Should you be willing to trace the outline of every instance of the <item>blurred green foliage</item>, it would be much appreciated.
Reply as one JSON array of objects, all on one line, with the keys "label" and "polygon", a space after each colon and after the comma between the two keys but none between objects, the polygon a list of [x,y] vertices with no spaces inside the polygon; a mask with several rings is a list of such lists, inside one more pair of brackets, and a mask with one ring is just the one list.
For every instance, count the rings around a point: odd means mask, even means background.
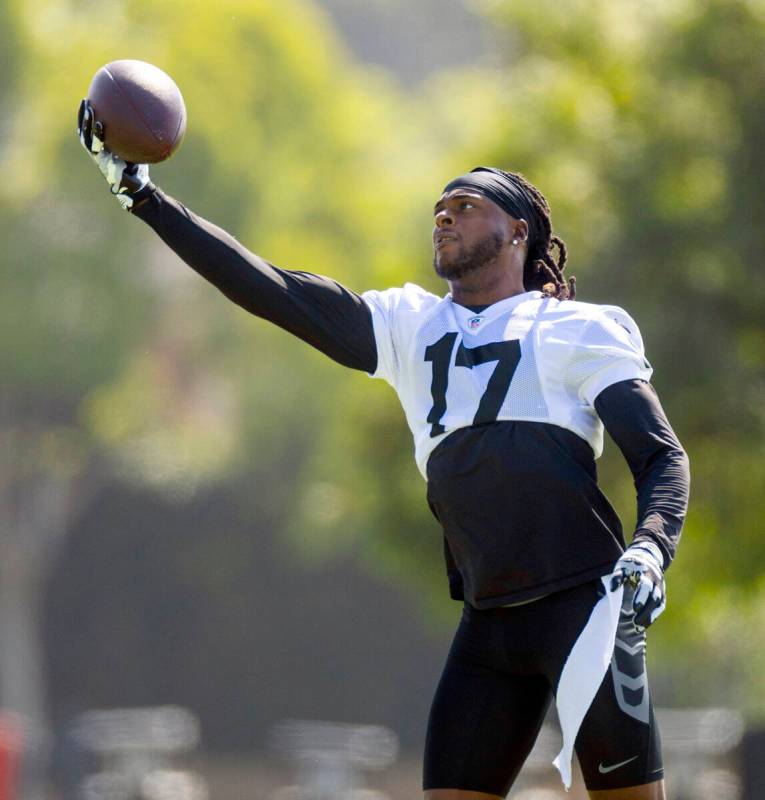
[{"label": "blurred green foliage", "polygon": [[[765,6],[760,2],[577,3],[575,13],[559,14],[551,2],[548,13],[517,3],[493,3],[493,21],[515,45],[506,72],[556,103],[539,103],[528,109],[542,129],[559,131],[552,144],[514,159],[511,145],[490,152],[493,158],[518,164],[548,189],[553,210],[564,209],[568,181],[556,182],[557,162],[587,158],[586,173],[594,194],[582,199],[582,213],[601,210],[612,223],[603,227],[574,217],[575,229],[592,243],[582,270],[582,297],[626,305],[641,324],[655,372],[655,383],[692,460],[692,506],[676,566],[669,573],[669,613],[651,636],[659,669],[674,668],[671,697],[674,702],[731,702],[761,717],[765,712],[765,695],[757,677],[765,652],[745,631],[758,629],[765,604],[762,564],[765,560],[761,489],[765,484],[765,345],[762,334],[765,282],[759,265],[763,244],[763,127],[765,123]],[[609,482],[628,520],[629,486],[616,484],[609,468]],[[579,98],[597,98],[593,112],[584,111]],[[571,219],[558,215],[558,224],[566,236]]]},{"label": "blurred green foliage", "polygon": [[[408,432],[392,391],[338,368],[287,335],[230,307],[111,199],[74,137],[74,114],[96,68],[119,57],[143,58],[170,72],[184,92],[190,118],[186,141],[176,158],[151,173],[163,188],[279,265],[326,273],[359,291],[415,281],[443,293],[430,271],[431,205],[448,179],[479,163],[521,170],[547,194],[557,230],[568,243],[581,299],[623,305],[641,325],[660,395],[692,459],[694,499],[677,564],[669,573],[669,610],[651,637],[670,703],[732,702],[763,717],[765,651],[751,632],[761,626],[765,602],[762,488],[765,484],[765,282],[762,271],[765,98],[765,5],[757,0],[667,0],[636,5],[628,0],[558,3],[496,0],[482,3],[498,49],[492,67],[449,70],[405,95],[382,70],[359,67],[317,7],[305,0],[266,2],[65,3],[12,0],[1,7],[0,50],[3,56],[0,224],[5,254],[0,265],[0,372],[9,410],[0,422],[32,471],[49,471],[53,462],[77,473],[97,455],[119,474],[185,498],[210,481],[249,484],[247,498],[306,557],[319,560],[350,549],[383,575],[409,584],[432,613],[450,619],[457,608],[446,599],[439,530],[429,515]],[[626,467],[612,446],[601,468],[606,487],[629,527],[635,499]],[[6,453],[5,471],[23,479]]]}]

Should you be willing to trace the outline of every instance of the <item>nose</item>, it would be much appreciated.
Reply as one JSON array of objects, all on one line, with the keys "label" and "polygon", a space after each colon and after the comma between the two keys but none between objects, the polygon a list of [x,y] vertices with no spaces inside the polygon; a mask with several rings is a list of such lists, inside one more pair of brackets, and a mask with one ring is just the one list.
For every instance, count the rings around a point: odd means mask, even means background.
[{"label": "nose", "polygon": [[454,224],[454,219],[453,217],[447,208],[443,208],[437,212],[435,216],[435,224],[437,228],[447,227]]}]

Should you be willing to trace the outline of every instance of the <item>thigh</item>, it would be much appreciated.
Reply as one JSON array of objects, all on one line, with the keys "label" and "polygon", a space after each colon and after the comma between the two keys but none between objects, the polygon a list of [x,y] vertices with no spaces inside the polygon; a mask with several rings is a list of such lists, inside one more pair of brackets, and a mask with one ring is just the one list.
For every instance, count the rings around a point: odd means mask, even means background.
[{"label": "thigh", "polygon": [[470,619],[469,611],[463,618],[454,641],[435,695],[428,724],[425,753],[423,786],[430,798],[447,797],[437,790],[460,790],[469,794],[454,797],[505,796],[534,744],[551,698],[551,687],[543,675],[513,675],[503,668],[500,636],[490,625]]},{"label": "thigh", "polygon": [[588,790],[594,791],[614,790],[658,783],[663,777],[660,737],[649,692],[645,659],[645,634],[636,630],[632,616],[622,612],[612,661],[601,686],[584,720],[576,742],[576,750]]}]

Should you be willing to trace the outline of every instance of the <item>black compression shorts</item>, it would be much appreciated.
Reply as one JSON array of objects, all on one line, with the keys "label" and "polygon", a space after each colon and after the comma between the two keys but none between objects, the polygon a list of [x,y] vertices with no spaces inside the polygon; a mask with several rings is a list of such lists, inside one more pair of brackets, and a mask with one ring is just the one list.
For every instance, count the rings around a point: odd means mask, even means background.
[{"label": "black compression shorts", "polygon": [[[429,720],[424,765],[424,789],[451,788],[505,796],[517,776],[536,739],[568,655],[597,602],[603,584],[598,580],[520,606],[481,610],[466,605],[435,696]],[[617,789],[654,782],[663,777],[659,735],[646,682],[645,657],[645,634],[638,633],[631,617],[622,612],[614,655],[610,667],[577,736],[575,748],[588,790]]]}]

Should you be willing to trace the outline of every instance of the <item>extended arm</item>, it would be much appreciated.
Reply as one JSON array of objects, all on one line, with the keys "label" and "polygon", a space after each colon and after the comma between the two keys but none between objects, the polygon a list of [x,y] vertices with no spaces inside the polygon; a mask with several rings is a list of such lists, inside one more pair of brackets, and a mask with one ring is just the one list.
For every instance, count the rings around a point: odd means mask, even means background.
[{"label": "extended arm", "polygon": [[124,208],[146,221],[185,262],[243,308],[276,324],[307,342],[343,365],[371,373],[377,369],[377,354],[371,312],[362,298],[333,280],[305,272],[279,269],[249,251],[222,229],[198,217],[179,203],[161,192],[149,179],[148,165],[128,164],[104,148],[104,126],[95,119],[92,107],[87,99],[82,101],[78,114],[78,133],[81,143],[106,179],[112,193]]},{"label": "extended arm", "polygon": [[361,297],[331,279],[305,272],[280,269],[249,251],[225,231],[196,215],[160,190],[156,190],[132,212],[152,227],[169,247],[193,269],[213,284],[227,297],[251,313],[275,323],[315,347],[343,365],[371,373],[376,370],[377,354],[370,311]]}]

